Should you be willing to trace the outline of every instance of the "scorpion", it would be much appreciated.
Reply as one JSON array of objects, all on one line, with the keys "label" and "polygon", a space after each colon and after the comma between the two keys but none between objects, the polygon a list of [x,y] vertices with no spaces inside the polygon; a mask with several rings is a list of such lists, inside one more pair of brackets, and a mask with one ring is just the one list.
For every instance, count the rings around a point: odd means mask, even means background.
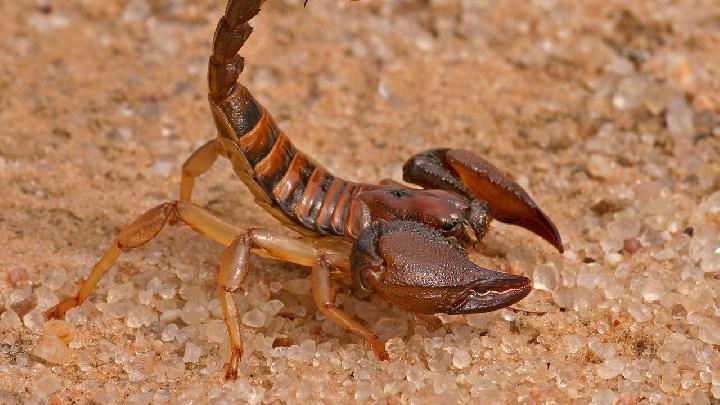
[{"label": "scorpion", "polygon": [[[192,153],[182,166],[180,199],[159,204],[119,230],[117,236],[76,292],[45,313],[49,318],[62,318],[70,310],[85,301],[122,252],[139,247],[153,239],[167,224],[181,223],[227,247],[220,254],[216,284],[232,351],[224,370],[226,380],[236,380],[243,352],[238,312],[232,294],[240,288],[249,271],[250,253],[311,267],[311,294],[320,312],[335,325],[362,338],[381,361],[390,358],[381,339],[335,303],[336,281],[340,280],[371,293],[430,322],[434,314],[465,314],[487,312],[510,306],[529,295],[532,283],[526,277],[484,269],[469,260],[466,249],[474,246],[487,232],[492,219],[526,228],[547,241],[562,253],[563,245],[556,226],[521,187],[488,161],[467,150],[440,148],[414,154],[403,166],[403,180],[420,188],[385,179],[378,184],[351,182],[336,176],[296,148],[275,123],[271,115],[238,80],[244,68],[244,58],[237,54],[253,30],[249,22],[259,11],[265,0],[229,0],[215,31],[208,68],[209,104],[218,135]],[[195,179],[207,171],[221,155],[229,160],[234,172],[264,210],[301,236],[285,236],[263,228],[240,229],[191,201]]]}]

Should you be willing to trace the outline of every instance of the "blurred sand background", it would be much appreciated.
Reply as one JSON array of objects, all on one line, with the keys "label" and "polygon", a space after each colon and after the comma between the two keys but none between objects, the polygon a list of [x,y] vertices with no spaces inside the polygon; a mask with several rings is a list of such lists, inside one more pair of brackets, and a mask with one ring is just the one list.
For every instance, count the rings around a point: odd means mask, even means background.
[{"label": "blurred sand background", "polygon": [[[342,290],[338,301],[385,339],[392,359],[382,364],[354,337],[337,329],[317,313],[308,290],[308,269],[258,258],[237,303],[244,314],[246,353],[239,381],[225,384],[220,371],[228,350],[213,280],[220,247],[183,227],[171,227],[145,247],[124,255],[90,300],[62,322],[45,322],[40,313],[72,293],[121,226],[152,206],[178,196],[180,165],[193,149],[215,136],[206,101],[206,66],[213,29],[225,5],[221,0],[21,0],[0,3],[0,403],[316,403],[378,402],[397,403],[720,403],[720,2],[710,1],[407,0],[350,2],[313,0],[303,9],[301,0],[269,1],[254,22],[255,31],[242,53],[247,59],[243,81],[299,147],[340,176],[367,181],[401,177],[401,165],[411,154],[435,146],[465,148],[483,155],[514,176],[556,222],[567,247],[563,256],[526,231],[497,224],[474,259],[485,266],[532,277],[536,289],[518,306],[546,314],[537,317],[505,310],[483,315],[442,317],[450,331],[433,331],[378,299]],[[234,224],[282,229],[255,204],[225,160],[196,182],[196,201]]]}]

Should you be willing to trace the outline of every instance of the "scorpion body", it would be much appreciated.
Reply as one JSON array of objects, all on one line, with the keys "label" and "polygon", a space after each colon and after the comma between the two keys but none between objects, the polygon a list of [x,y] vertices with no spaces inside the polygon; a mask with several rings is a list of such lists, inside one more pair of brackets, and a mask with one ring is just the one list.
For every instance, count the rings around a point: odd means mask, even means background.
[{"label": "scorpion body", "polygon": [[[156,236],[166,224],[180,222],[228,247],[221,254],[217,276],[217,286],[232,351],[224,372],[227,379],[236,379],[243,349],[237,310],[231,294],[239,289],[249,270],[248,259],[250,252],[311,267],[312,294],[320,312],[338,326],[363,338],[380,360],[389,358],[383,344],[371,331],[335,305],[335,279],[350,281],[358,288],[376,293],[387,301],[434,322],[427,315],[437,313],[455,314],[485,312],[512,305],[531,292],[528,278],[481,268],[468,259],[466,250],[484,236],[492,219],[525,227],[563,251],[559,231],[522,188],[487,161],[470,152],[456,149],[434,149],[416,154],[403,165],[403,180],[424,187],[420,189],[389,181],[373,184],[346,181],[334,175],[296,148],[276,124],[269,113],[238,80],[245,62],[238,52],[253,31],[248,21],[259,13],[263,0],[230,0],[216,28],[208,69],[209,105],[219,135],[192,153],[181,169],[180,199],[157,205],[123,228],[76,293],[47,312],[47,317],[60,317],[86,300],[122,252],[141,246]],[[287,226],[302,234],[298,237],[283,236],[264,229],[242,229],[228,223],[191,201],[195,179],[211,167],[219,155],[228,158],[236,175],[254,195],[256,203]]]},{"label": "scorpion body", "polygon": [[[459,217],[469,201],[454,194],[439,190],[419,190],[347,181],[332,174],[295,147],[287,136],[276,125],[270,114],[237,79],[244,68],[244,59],[237,53],[252,32],[249,20],[258,13],[261,2],[247,2],[230,0],[225,14],[219,21],[216,28],[212,55],[209,62],[209,100],[214,119],[220,135],[219,148],[230,160],[236,173],[253,193],[259,205],[287,225],[304,234],[330,235],[355,238],[373,221],[379,219],[415,219],[408,215],[413,203],[408,197],[415,197],[415,201],[427,207],[433,200],[440,208],[445,217],[434,219],[439,228],[453,222],[452,217]],[[483,236],[491,214],[487,207],[476,205],[477,229]],[[391,213],[373,208],[371,203],[383,198],[383,208],[390,208],[388,200],[404,199]],[[428,222],[430,216],[425,208],[423,222]]]}]

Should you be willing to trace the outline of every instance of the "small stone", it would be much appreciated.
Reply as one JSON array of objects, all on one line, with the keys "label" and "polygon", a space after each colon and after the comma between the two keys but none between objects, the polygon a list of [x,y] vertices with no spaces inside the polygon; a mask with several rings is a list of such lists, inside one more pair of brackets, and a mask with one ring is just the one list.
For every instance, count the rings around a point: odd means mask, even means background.
[{"label": "small stone", "polygon": [[720,383],[716,384],[714,383],[711,388],[711,392],[714,398],[716,399],[720,399]]},{"label": "small stone", "polygon": [[58,378],[51,374],[46,374],[36,379],[31,385],[33,393],[37,395],[42,397],[46,397],[62,389],[63,388],[63,384]]},{"label": "small stone", "polygon": [[8,280],[13,287],[26,283],[29,279],[27,270],[22,267],[15,267],[9,271],[7,275],[8,276]]},{"label": "small stone", "polygon": [[41,286],[36,288],[34,292],[36,299],[36,308],[42,312],[49,309],[53,307],[59,303],[59,299],[56,293],[52,291],[45,286]]},{"label": "small stone", "polygon": [[371,383],[366,381],[362,381],[357,383],[357,384],[354,396],[355,400],[360,401],[364,401],[370,398],[371,390]]},{"label": "small stone", "polygon": [[690,404],[693,405],[711,405],[711,403],[709,399],[705,393],[701,390],[695,390],[690,396]]},{"label": "small stone", "polygon": [[209,317],[208,308],[200,302],[196,301],[188,301],[183,308],[180,314],[181,319],[188,325],[196,325],[205,322]]},{"label": "small stone", "polygon": [[178,293],[180,297],[187,301],[194,301],[201,302],[206,300],[207,292],[201,287],[197,285],[184,285],[179,289]]},{"label": "small stone", "polygon": [[624,252],[632,255],[633,254],[637,252],[642,246],[640,242],[637,238],[628,238],[630,239],[625,239],[623,242],[623,250]]},{"label": "small stone", "polygon": [[387,351],[391,357],[396,357],[401,355],[405,349],[406,346],[404,341],[402,338],[394,337],[389,339],[385,343],[385,347]]},{"label": "small stone", "polygon": [[154,392],[149,392],[145,393],[139,392],[141,393],[130,394],[127,398],[127,403],[131,405],[149,405],[153,403],[153,399],[155,394]]},{"label": "small stone", "polygon": [[247,312],[243,315],[241,319],[242,323],[250,327],[257,328],[263,326],[265,323],[267,318],[265,313],[256,308]]},{"label": "small stone", "polygon": [[87,320],[87,315],[83,306],[73,308],[66,313],[65,320],[68,324],[75,325],[80,325],[84,324]]},{"label": "small stone", "polygon": [[649,280],[642,289],[641,293],[645,301],[651,303],[659,300],[665,296],[666,292],[665,287],[663,283],[657,280]]},{"label": "small stone", "polygon": [[698,338],[706,343],[716,345],[720,344],[720,326],[716,323],[710,322],[706,322],[699,325]]},{"label": "small stone", "polygon": [[618,394],[609,389],[600,390],[593,395],[590,403],[594,405],[613,405],[618,398]]},{"label": "small stone", "polygon": [[51,290],[56,291],[62,287],[67,279],[68,279],[66,270],[62,268],[52,268],[54,269],[49,269],[42,272],[41,277],[43,286]]},{"label": "small stone", "polygon": [[264,303],[260,305],[260,308],[267,316],[272,317],[278,314],[285,304],[282,301],[274,299],[276,300],[271,300]]},{"label": "small stone", "polygon": [[98,404],[111,404],[117,402],[118,396],[116,393],[107,391],[99,391],[92,395],[91,399],[93,403]]},{"label": "small stone", "polygon": [[556,289],[553,293],[553,299],[560,308],[572,308],[574,301],[574,292],[572,288],[562,286]]},{"label": "small stone", "polygon": [[541,266],[536,267],[533,273],[533,287],[539,290],[552,291],[556,289],[558,284],[559,275],[558,271],[556,267],[553,263],[549,263]]},{"label": "small stone", "polygon": [[224,321],[216,319],[212,319],[206,324],[205,333],[209,341],[216,343],[222,343],[227,335],[227,329]]},{"label": "small stone", "polygon": [[568,347],[568,352],[572,354],[577,353],[581,348],[585,346],[586,342],[586,338],[576,335],[567,335],[563,337],[563,339]]},{"label": "small stone", "polygon": [[277,293],[282,289],[283,285],[283,284],[277,281],[271,281],[269,285],[270,292],[273,294]]},{"label": "small stone", "polygon": [[407,328],[407,322],[404,320],[397,317],[383,317],[373,324],[372,329],[373,332],[378,335],[381,339],[386,340],[394,336],[401,336],[406,334]]},{"label": "small stone", "polygon": [[164,311],[163,311],[160,316],[159,318],[161,322],[166,323],[174,322],[174,321],[178,320],[181,316],[182,311],[179,309],[168,309]]},{"label": "small stone", "polygon": [[4,330],[7,331],[17,329],[21,327],[23,323],[18,315],[12,309],[8,309],[0,314],[0,330]]},{"label": "small stone", "polygon": [[611,379],[621,374],[623,370],[625,365],[625,361],[616,357],[606,359],[603,363],[598,365],[596,369],[599,377],[603,379]]},{"label": "small stone", "polygon": [[648,85],[648,81],[644,76],[636,75],[632,75],[624,78],[619,82],[616,92],[613,96],[612,99],[613,106],[619,110],[627,110],[635,108],[642,102],[644,93]]},{"label": "small stone", "polygon": [[188,363],[197,363],[202,355],[202,351],[200,347],[188,341],[185,346],[184,356],[183,357],[183,362]]},{"label": "small stone", "polygon": [[43,337],[39,343],[34,346],[33,355],[50,363],[59,364],[65,364],[70,360],[73,350],[67,347],[61,339],[53,335],[43,335]]},{"label": "small stone", "polygon": [[34,309],[29,312],[23,316],[23,322],[26,327],[31,330],[37,332],[41,331],[45,323],[45,319],[42,313],[38,309]]},{"label": "small stone", "polygon": [[615,171],[615,164],[611,160],[604,156],[599,154],[592,154],[587,161],[587,169],[589,174],[594,177],[604,179],[612,177]]},{"label": "small stone", "polygon": [[172,323],[167,325],[166,325],[161,334],[161,337],[162,341],[167,342],[174,340],[177,334],[179,328],[178,328],[177,324]]},{"label": "small stone", "polygon": [[263,282],[257,282],[250,288],[246,289],[246,298],[248,303],[252,306],[257,307],[266,302],[270,299],[270,291],[268,286]]},{"label": "small stone", "polygon": [[145,325],[149,325],[153,322],[158,320],[157,314],[150,308],[146,306],[142,305],[135,305],[128,313],[126,321],[126,325],[131,328],[137,328]]},{"label": "small stone", "polygon": [[577,276],[577,285],[588,289],[594,289],[598,286],[602,272],[605,270],[596,264],[591,264],[586,266],[582,266]]},{"label": "small stone", "polygon": [[693,69],[688,59],[685,55],[675,54],[666,55],[666,65],[667,79],[675,88],[683,90],[691,90],[694,80]]},{"label": "small stone", "polygon": [[471,364],[472,358],[469,353],[465,350],[461,349],[456,349],[453,354],[452,365],[459,369],[463,369],[467,367]]},{"label": "small stone", "polygon": [[633,318],[639,322],[646,322],[652,319],[652,313],[650,308],[643,304],[636,302],[631,302],[628,306],[628,312]]},{"label": "small stone", "polygon": [[668,130],[672,136],[684,136],[689,137],[694,135],[694,113],[683,97],[678,96],[672,99],[668,105],[668,108],[666,114],[666,122]]},{"label": "small stone", "polygon": [[444,373],[435,376],[432,380],[433,389],[435,393],[439,395],[449,391],[450,392],[457,390],[457,385],[455,375],[451,373],[445,374]]},{"label": "small stone", "polygon": [[311,287],[311,283],[309,279],[294,279],[288,280],[283,282],[283,288],[290,293],[296,295],[306,295],[310,293]]}]

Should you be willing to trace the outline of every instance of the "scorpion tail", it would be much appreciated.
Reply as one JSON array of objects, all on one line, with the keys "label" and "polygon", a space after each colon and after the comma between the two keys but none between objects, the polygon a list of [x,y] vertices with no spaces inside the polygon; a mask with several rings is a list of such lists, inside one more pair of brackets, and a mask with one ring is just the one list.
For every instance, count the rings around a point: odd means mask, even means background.
[{"label": "scorpion tail", "polygon": [[224,16],[219,21],[214,35],[213,46],[213,52],[209,62],[208,71],[209,93],[210,99],[217,103],[221,102],[234,91],[238,78],[244,67],[244,58],[237,54],[253,30],[248,21],[260,12],[260,7],[265,0],[229,0]]}]

